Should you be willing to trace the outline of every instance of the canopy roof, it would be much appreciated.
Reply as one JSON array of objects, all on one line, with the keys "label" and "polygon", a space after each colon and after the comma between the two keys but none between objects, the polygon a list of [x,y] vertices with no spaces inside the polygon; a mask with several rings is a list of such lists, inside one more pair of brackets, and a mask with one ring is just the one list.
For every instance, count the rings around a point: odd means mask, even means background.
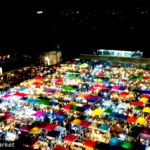
[{"label": "canopy roof", "polygon": [[79,137],[72,134],[70,134],[68,135],[64,138],[64,141],[70,142],[71,143],[75,141],[75,140]]}]

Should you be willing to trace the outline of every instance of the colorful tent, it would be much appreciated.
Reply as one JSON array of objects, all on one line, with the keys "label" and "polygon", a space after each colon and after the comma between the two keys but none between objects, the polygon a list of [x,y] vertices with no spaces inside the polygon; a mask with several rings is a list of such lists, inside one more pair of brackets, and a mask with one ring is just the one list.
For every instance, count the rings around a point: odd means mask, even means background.
[{"label": "colorful tent", "polygon": [[38,117],[40,117],[44,115],[44,113],[39,111],[34,114],[33,115],[33,116]]},{"label": "colorful tent", "polygon": [[121,87],[117,86],[115,86],[111,88],[113,89],[111,90],[117,90]]},{"label": "colorful tent", "polygon": [[52,94],[56,92],[56,91],[57,90],[48,88],[43,91],[47,93],[52,93]]},{"label": "colorful tent", "polygon": [[103,73],[99,73],[98,76],[99,77],[101,77],[105,75]]},{"label": "colorful tent", "polygon": [[64,141],[70,142],[71,143],[75,141],[75,140],[79,137],[72,134],[70,134],[68,135],[64,138]]},{"label": "colorful tent", "polygon": [[141,96],[149,99],[150,97],[149,95],[145,94],[144,94]]},{"label": "colorful tent", "polygon": [[80,125],[82,121],[79,119],[75,119],[70,123],[76,125]]},{"label": "colorful tent", "polygon": [[110,108],[108,108],[103,112],[110,114],[114,111]]},{"label": "colorful tent", "polygon": [[28,94],[17,92],[13,95],[15,96],[26,97]]},{"label": "colorful tent", "polygon": [[88,128],[88,126],[92,123],[88,121],[82,120],[80,124],[80,126]]},{"label": "colorful tent", "polygon": [[139,111],[142,111],[143,108],[140,106],[136,106],[132,109]]},{"label": "colorful tent", "polygon": [[67,150],[67,148],[60,146],[57,145],[53,150]]},{"label": "colorful tent", "polygon": [[133,146],[131,142],[125,141],[121,144],[122,149],[123,148],[128,149],[132,149]]},{"label": "colorful tent", "polygon": [[93,150],[96,144],[96,142],[91,140],[89,140],[83,143],[83,147],[89,150]]},{"label": "colorful tent", "polygon": [[142,111],[143,112],[150,113],[150,107],[144,107]]},{"label": "colorful tent", "polygon": [[30,132],[30,127],[27,125],[24,126],[20,129],[21,131]]},{"label": "colorful tent", "polygon": [[138,119],[137,117],[136,123],[137,123],[145,125],[147,124],[147,120],[144,118],[143,117],[139,117]]},{"label": "colorful tent", "polygon": [[34,83],[31,84],[37,86],[39,87],[43,85],[43,83],[34,82]]},{"label": "colorful tent", "polygon": [[6,94],[1,97],[3,98],[7,98],[11,96],[10,94]]},{"label": "colorful tent", "polygon": [[66,86],[61,89],[63,90],[70,91],[74,91],[75,89],[75,88],[68,86]]},{"label": "colorful tent", "polygon": [[114,146],[118,146],[118,148],[121,144],[122,142],[123,141],[117,138],[112,138],[109,143],[109,145]]},{"label": "colorful tent", "polygon": [[104,111],[105,110],[96,109],[91,113],[94,115],[101,115]]},{"label": "colorful tent", "polygon": [[66,104],[67,105],[63,106],[64,107],[62,108],[67,110],[72,108],[72,105]]},{"label": "colorful tent", "polygon": [[137,101],[135,102],[131,105],[136,106],[145,107],[146,105],[147,104]]},{"label": "colorful tent", "polygon": [[100,79],[97,79],[97,82],[102,82],[104,80]]},{"label": "colorful tent", "polygon": [[43,100],[45,99],[38,101],[37,104],[50,105],[51,102],[48,100]]},{"label": "colorful tent", "polygon": [[99,130],[104,131],[108,131],[110,127],[110,125],[105,124],[101,124],[98,128]]},{"label": "colorful tent", "polygon": [[37,76],[33,79],[36,80],[44,80],[44,77],[41,77]]},{"label": "colorful tent", "polygon": [[49,131],[54,130],[57,126],[57,125],[49,123],[42,129],[44,129]]},{"label": "colorful tent", "polygon": [[67,104],[74,106],[75,105],[77,105],[77,103],[72,101]]},{"label": "colorful tent", "polygon": [[33,134],[40,134],[42,131],[43,130],[37,127],[35,127],[33,128],[29,131]]},{"label": "colorful tent", "polygon": [[138,101],[145,103],[147,103],[149,99],[145,97],[143,97]]},{"label": "colorful tent", "polygon": [[127,120],[128,122],[132,122],[135,123],[136,122],[136,118],[132,117],[128,117]]}]

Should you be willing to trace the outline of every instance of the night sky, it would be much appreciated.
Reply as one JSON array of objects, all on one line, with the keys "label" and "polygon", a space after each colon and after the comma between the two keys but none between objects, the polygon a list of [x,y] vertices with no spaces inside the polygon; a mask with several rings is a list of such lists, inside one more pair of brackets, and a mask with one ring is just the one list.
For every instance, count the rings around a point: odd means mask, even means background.
[{"label": "night sky", "polygon": [[[135,50],[140,50],[144,51],[144,56],[149,58],[148,51],[150,48],[150,44],[149,40],[150,36],[150,4],[146,1],[121,1],[108,0],[104,1],[100,0],[99,1],[93,0],[87,1],[83,0],[79,1],[75,0],[69,1],[59,0],[51,1],[53,0],[25,1],[13,1],[13,0],[0,1],[0,47],[1,51],[17,51],[21,53],[37,53],[43,51],[55,50],[58,43],[60,46],[60,48],[66,56],[75,55],[81,53],[92,53],[92,51],[98,48],[114,49]],[[37,11],[43,11],[43,14],[37,14]]]}]

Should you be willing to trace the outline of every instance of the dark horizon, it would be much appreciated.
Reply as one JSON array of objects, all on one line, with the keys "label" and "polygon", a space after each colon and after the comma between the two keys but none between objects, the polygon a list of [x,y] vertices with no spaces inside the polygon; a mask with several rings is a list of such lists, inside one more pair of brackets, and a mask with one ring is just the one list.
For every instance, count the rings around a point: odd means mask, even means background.
[{"label": "dark horizon", "polygon": [[[56,49],[56,44],[61,44],[65,55],[74,55],[78,53],[91,53],[93,49],[100,48],[108,49],[131,50],[139,50],[143,51],[145,56],[148,57],[148,52],[150,47],[148,38],[147,38],[150,34],[149,25],[150,27],[150,6],[147,1],[124,1],[122,2],[113,0],[101,1],[93,0],[95,1],[79,1],[75,0],[71,1],[62,0],[52,1],[54,0],[46,1],[48,0],[40,1],[42,0],[34,1],[30,2],[25,0],[21,2],[19,1],[9,1],[1,2],[0,8],[0,16],[1,20],[0,31],[1,35],[0,50],[17,51],[21,53],[26,51],[29,53],[37,53],[43,51],[52,50]],[[43,10],[43,14],[39,15],[35,13],[39,10]],[[75,14],[78,12],[79,10],[79,14]]]}]

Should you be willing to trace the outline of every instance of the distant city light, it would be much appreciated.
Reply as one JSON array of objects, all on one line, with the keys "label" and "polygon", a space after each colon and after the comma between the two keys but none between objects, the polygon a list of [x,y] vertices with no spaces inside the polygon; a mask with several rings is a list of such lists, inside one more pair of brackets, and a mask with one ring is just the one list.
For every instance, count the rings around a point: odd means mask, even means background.
[{"label": "distant city light", "polygon": [[43,11],[38,11],[35,13],[39,14],[43,14]]}]

